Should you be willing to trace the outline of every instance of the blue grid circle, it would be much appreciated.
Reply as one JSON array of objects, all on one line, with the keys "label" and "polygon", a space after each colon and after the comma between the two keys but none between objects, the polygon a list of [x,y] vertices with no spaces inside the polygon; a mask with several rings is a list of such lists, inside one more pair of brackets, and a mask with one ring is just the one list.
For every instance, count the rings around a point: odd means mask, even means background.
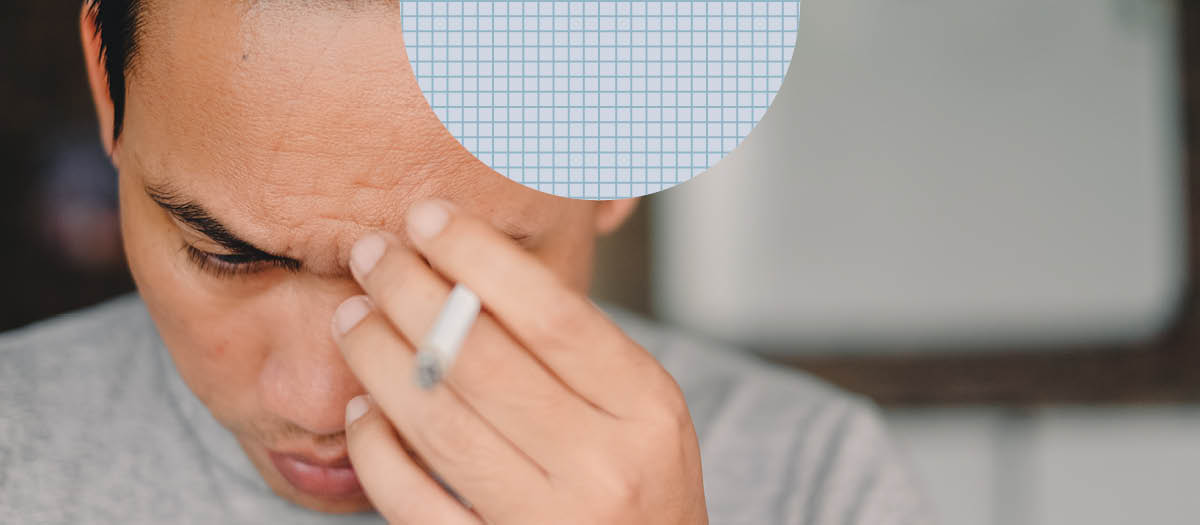
[{"label": "blue grid circle", "polygon": [[471,153],[508,178],[544,192],[570,198],[607,199],[634,197],[653,193],[685,181],[714,165],[744,139],[770,106],[789,68],[796,40],[800,1],[508,1],[402,0],[402,25],[407,53],[425,98],[448,129]]}]

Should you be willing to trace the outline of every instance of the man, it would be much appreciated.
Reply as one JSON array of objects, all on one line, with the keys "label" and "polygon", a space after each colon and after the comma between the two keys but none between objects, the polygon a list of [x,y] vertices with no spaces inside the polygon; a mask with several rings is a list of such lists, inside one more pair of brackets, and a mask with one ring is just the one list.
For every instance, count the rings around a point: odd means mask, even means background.
[{"label": "man", "polygon": [[[595,237],[618,228],[635,202],[565,200],[529,190],[498,175],[463,150],[427,107],[406,60],[395,1],[309,2],[299,0],[134,2],[98,0],[83,7],[81,31],[104,144],[118,170],[123,239],[139,294],[28,328],[0,339],[0,523],[322,523],[334,521],[445,523],[924,523],[924,507],[868,405],[811,380],[657,327],[612,307],[603,312],[585,298]],[[413,352],[456,282],[477,292],[484,306],[445,382],[425,391],[413,382]]]}]

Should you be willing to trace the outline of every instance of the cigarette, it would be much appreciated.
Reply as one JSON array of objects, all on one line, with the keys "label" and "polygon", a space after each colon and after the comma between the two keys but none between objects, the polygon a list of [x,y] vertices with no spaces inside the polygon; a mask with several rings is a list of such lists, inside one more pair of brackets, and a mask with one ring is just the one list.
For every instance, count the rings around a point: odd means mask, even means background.
[{"label": "cigarette", "polygon": [[481,307],[481,302],[477,295],[465,286],[457,284],[452,290],[435,321],[433,326],[418,349],[416,357],[416,382],[422,389],[429,390],[441,382],[455,361],[461,346],[477,317]]}]

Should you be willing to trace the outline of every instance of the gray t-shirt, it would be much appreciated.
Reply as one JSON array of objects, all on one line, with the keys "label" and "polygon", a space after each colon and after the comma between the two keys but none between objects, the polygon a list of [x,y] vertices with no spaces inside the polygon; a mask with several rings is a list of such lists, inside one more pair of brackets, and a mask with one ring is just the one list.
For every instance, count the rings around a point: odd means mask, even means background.
[{"label": "gray t-shirt", "polygon": [[[138,295],[131,295],[0,336],[0,523],[227,523],[382,523],[378,514],[326,515],[306,510],[278,498],[262,480],[231,434],[216,422],[181,380]],[[603,307],[629,335],[651,351],[683,388],[699,437],[708,510],[713,524],[886,524],[929,523],[928,508],[870,404],[797,372],[771,367],[751,357],[669,331],[613,306]]]}]

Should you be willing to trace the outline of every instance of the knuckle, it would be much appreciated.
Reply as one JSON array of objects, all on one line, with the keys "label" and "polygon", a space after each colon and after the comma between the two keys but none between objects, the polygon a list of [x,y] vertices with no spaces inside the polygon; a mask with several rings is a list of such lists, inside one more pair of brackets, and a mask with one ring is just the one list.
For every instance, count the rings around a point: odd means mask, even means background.
[{"label": "knuckle", "polygon": [[458,214],[453,214],[443,233],[434,240],[436,250],[443,252],[448,258],[467,258],[461,260],[476,260],[472,257],[478,254],[480,248],[477,240],[487,233],[485,229],[485,224],[478,220]]},{"label": "knuckle", "polygon": [[422,422],[413,429],[418,433],[420,446],[418,450],[425,460],[433,464],[439,464],[447,462],[458,462],[463,460],[464,451],[478,451],[480,444],[469,418],[476,417],[467,410],[452,408],[445,403],[438,403],[440,409],[429,412]]},{"label": "knuckle", "polygon": [[377,311],[372,310],[360,321],[341,336],[340,346],[343,353],[347,359],[365,358],[363,350],[377,345],[380,341],[382,320]]},{"label": "knuckle", "polygon": [[643,485],[639,480],[626,469],[610,469],[604,474],[598,476],[594,485],[595,491],[591,513],[597,519],[595,523],[622,523],[623,519],[631,510],[639,508]]},{"label": "knuckle", "polygon": [[512,349],[505,343],[480,337],[477,341],[468,340],[464,346],[461,355],[450,370],[449,380],[453,385],[455,390],[472,399],[488,399],[490,404],[504,400],[496,399],[495,392],[512,391],[514,379],[518,378],[517,367],[512,356]]},{"label": "knuckle", "polygon": [[664,430],[677,429],[691,426],[690,414],[684,394],[673,378],[663,371],[659,380],[650,382],[645,398],[651,400],[643,405],[643,415],[642,420],[652,428]]},{"label": "knuckle", "polygon": [[372,463],[369,461],[372,451],[378,449],[379,445],[391,431],[390,424],[377,410],[372,409],[357,420],[346,427],[346,444],[351,463],[357,463],[356,467],[364,471],[372,468]]},{"label": "knuckle", "polygon": [[382,256],[374,269],[363,278],[364,288],[373,293],[386,293],[392,290],[399,289],[408,278],[412,265],[412,255],[405,250],[397,248],[396,243],[390,243],[389,248]]},{"label": "knuckle", "polygon": [[556,305],[534,317],[528,335],[531,344],[549,348],[569,346],[576,342],[587,333],[589,323],[592,319],[591,308],[581,298],[556,288],[552,293],[556,296],[542,303]]},{"label": "knuckle", "polygon": [[383,426],[387,424],[385,419],[380,415],[378,410],[372,408],[356,420],[347,425],[346,430],[347,447],[352,451],[355,449],[380,436],[380,431],[384,430]]},{"label": "knuckle", "polygon": [[641,460],[654,462],[670,455],[682,445],[694,439],[695,433],[693,423],[685,402],[669,398],[649,403],[645,411],[635,424],[638,425],[638,438],[631,443],[632,453]]}]

